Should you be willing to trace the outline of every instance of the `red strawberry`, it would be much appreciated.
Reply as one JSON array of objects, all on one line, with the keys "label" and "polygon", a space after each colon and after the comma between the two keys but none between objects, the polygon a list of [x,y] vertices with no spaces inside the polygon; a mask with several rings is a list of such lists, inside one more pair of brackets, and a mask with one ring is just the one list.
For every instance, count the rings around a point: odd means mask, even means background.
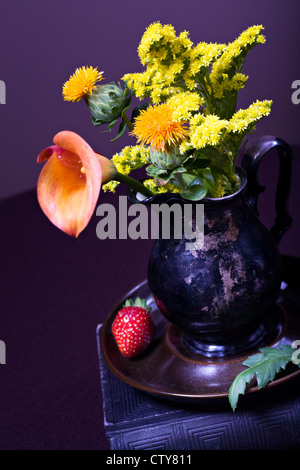
[{"label": "red strawberry", "polygon": [[132,300],[127,300],[124,306],[117,314],[112,325],[112,333],[120,351],[125,357],[132,358],[137,356],[145,350],[150,344],[154,338],[156,330],[155,326],[149,314],[149,309],[146,308],[146,301],[138,297],[134,303]]}]

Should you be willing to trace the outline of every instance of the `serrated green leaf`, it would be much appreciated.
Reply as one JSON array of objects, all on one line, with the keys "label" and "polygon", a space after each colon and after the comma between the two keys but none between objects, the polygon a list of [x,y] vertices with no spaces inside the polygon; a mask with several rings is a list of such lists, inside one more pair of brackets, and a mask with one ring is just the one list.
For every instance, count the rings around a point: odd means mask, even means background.
[{"label": "serrated green leaf", "polygon": [[234,380],[229,390],[229,400],[232,410],[235,411],[238,402],[239,396],[244,394],[246,389],[246,384],[250,382],[256,373],[250,369],[252,368],[249,368],[240,373]]},{"label": "serrated green leaf", "polygon": [[233,411],[235,411],[240,394],[244,394],[246,389],[246,384],[250,382],[255,375],[256,377],[258,389],[264,388],[269,383],[273,381],[276,375],[281,369],[285,369],[286,365],[292,360],[292,356],[295,351],[296,350],[289,345],[283,344],[278,344],[278,347],[264,347],[260,349],[260,352],[247,358],[243,363],[243,365],[249,368],[240,373],[233,382],[229,390],[229,401]]},{"label": "serrated green leaf", "polygon": [[258,386],[259,389],[265,387],[269,383],[273,381],[276,375],[281,369],[285,369],[287,363],[291,361],[291,358],[294,351],[292,348],[287,345],[279,344],[278,348],[266,347],[259,349],[265,356],[260,363],[256,365],[256,374]]}]

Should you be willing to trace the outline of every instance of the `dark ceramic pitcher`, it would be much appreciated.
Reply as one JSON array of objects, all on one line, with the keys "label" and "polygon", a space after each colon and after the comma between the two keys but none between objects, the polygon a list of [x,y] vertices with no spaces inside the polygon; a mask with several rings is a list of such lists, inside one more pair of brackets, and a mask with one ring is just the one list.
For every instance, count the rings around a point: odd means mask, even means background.
[{"label": "dark ceramic pitcher", "polygon": [[[242,182],[240,189],[234,194],[219,199],[206,198],[196,203],[184,200],[178,195],[170,194],[157,195],[142,201],[145,204],[180,204],[183,210],[185,204],[193,205],[193,214],[196,214],[196,204],[204,204],[204,236],[203,243],[187,249],[188,240],[183,232],[182,238],[170,237],[166,240],[161,236],[154,244],[148,267],[148,284],[163,314],[182,331],[182,347],[193,353],[211,357],[221,357],[240,354],[262,345],[276,331],[278,319],[275,310],[281,282],[281,266],[280,255],[277,245],[282,236],[292,223],[288,210],[288,203],[291,181],[293,157],[291,149],[284,141],[268,135],[255,141],[248,147],[242,159],[241,168],[236,168]],[[273,148],[277,150],[280,162],[280,167],[276,197],[276,207],[277,217],[272,230],[268,231],[258,218],[257,207],[257,197],[264,188],[258,183],[257,172],[262,157]],[[138,202],[133,193],[129,191],[129,201]]]}]

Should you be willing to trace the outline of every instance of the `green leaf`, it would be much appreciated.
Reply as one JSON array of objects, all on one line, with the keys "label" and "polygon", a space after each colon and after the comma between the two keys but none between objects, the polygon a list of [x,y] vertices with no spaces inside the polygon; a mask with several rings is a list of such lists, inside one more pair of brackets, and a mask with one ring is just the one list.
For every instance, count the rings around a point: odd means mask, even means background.
[{"label": "green leaf", "polygon": [[172,170],[167,171],[166,169],[162,169],[154,165],[149,165],[146,169],[147,174],[152,177],[158,177],[166,183],[170,181],[170,179],[174,177],[176,174],[181,173],[185,173],[186,171],[187,170],[183,167],[179,167]]},{"label": "green leaf", "polygon": [[182,174],[182,178],[187,188],[189,188],[194,185],[202,185],[203,182],[201,177],[200,179],[199,176],[192,173],[187,173],[189,172]]},{"label": "green leaf", "polygon": [[108,126],[108,131],[110,132],[112,129],[114,125],[118,120],[118,118],[114,119],[116,120],[111,121],[109,125]]},{"label": "green leaf", "polygon": [[121,122],[119,128],[118,133],[114,139],[111,139],[111,141],[114,141],[121,136],[124,132],[126,128],[126,122],[122,121]]},{"label": "green leaf", "polygon": [[149,312],[151,311],[151,306],[147,307],[147,300],[139,297],[134,298],[136,299],[130,298],[131,299],[126,299],[125,304],[124,302],[123,307],[134,306],[140,307],[143,308]]},{"label": "green leaf", "polygon": [[91,120],[94,126],[99,126],[103,124],[105,124],[105,122],[99,119],[97,119],[92,116],[91,115]]},{"label": "green leaf", "polygon": [[206,159],[197,158],[193,158],[189,157],[189,158],[185,163],[186,168],[189,170],[201,169],[206,168],[209,166],[210,160]]},{"label": "green leaf", "polygon": [[254,376],[255,375],[255,371],[251,370],[251,368],[245,370],[238,375],[233,382],[229,390],[229,400],[232,410],[235,411],[238,402],[239,396],[240,394],[244,395],[246,388],[246,384],[249,383]]},{"label": "green leaf", "polygon": [[160,169],[162,168],[157,167],[154,165],[149,165],[148,167],[147,165],[146,172],[147,174],[152,177],[156,177],[160,175],[164,175],[168,176],[168,174],[165,169]]},{"label": "green leaf", "polygon": [[131,95],[130,98],[126,100],[125,105],[121,113],[121,114],[120,118],[121,116],[122,120],[126,112],[130,107],[131,101]]},{"label": "green leaf", "polygon": [[[127,84],[125,84],[124,93],[124,97],[125,99],[127,95],[131,93],[132,90],[128,88],[130,87],[127,86]],[[121,89],[121,86],[119,82],[118,83],[118,84],[120,87]]]},{"label": "green leaf", "polygon": [[207,191],[202,185],[198,185],[196,184],[189,187],[189,188],[183,191],[182,192],[181,194],[182,198],[189,200],[196,201],[200,200],[206,196]]},{"label": "green leaf", "polygon": [[138,115],[139,115],[141,111],[147,109],[149,105],[148,101],[143,103],[137,106],[133,109],[131,118],[131,122],[135,122],[134,121]]},{"label": "green leaf", "polygon": [[233,382],[229,390],[229,402],[234,412],[236,408],[240,394],[244,394],[246,389],[246,384],[250,382],[255,375],[256,377],[258,389],[264,388],[269,383],[273,381],[276,375],[281,369],[285,369],[286,365],[292,360],[292,356],[295,351],[296,350],[289,345],[279,343],[277,348],[273,347],[264,347],[260,349],[260,353],[251,356],[242,363],[249,368],[240,373]]}]

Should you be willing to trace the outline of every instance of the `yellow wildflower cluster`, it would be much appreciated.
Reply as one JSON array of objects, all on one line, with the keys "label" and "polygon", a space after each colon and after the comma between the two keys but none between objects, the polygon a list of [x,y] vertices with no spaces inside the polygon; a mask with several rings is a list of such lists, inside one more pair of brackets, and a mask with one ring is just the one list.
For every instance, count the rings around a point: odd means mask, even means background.
[{"label": "yellow wildflower cluster", "polygon": [[223,175],[217,175],[215,178],[214,197],[219,198],[220,198],[226,195],[227,189],[228,188],[232,191],[238,190],[239,186],[239,182],[240,184],[239,178],[236,174],[232,173],[229,179]]},{"label": "yellow wildflower cluster", "polygon": [[150,61],[155,61],[156,59],[160,62],[164,60],[168,60],[170,57],[179,57],[192,46],[192,43],[188,37],[188,32],[185,31],[181,33],[179,37],[176,37],[176,33],[172,25],[161,25],[160,22],[155,22],[147,28],[142,38],[138,49],[138,53],[142,64],[145,65]]},{"label": "yellow wildflower cluster", "polygon": [[170,182],[164,185],[160,185],[158,181],[151,178],[151,179],[144,180],[143,185],[148,189],[154,194],[169,193],[179,193],[181,192],[180,188],[179,188],[172,183]]},{"label": "yellow wildflower cluster", "polygon": [[206,81],[205,76],[211,65],[222,53],[222,52],[226,46],[224,44],[212,43],[207,43],[201,42],[189,50],[189,55],[186,70],[182,77],[187,89],[192,90],[198,89],[200,85],[204,85]]},{"label": "yellow wildflower cluster", "polygon": [[194,113],[199,111],[200,106],[204,105],[204,100],[202,96],[201,96],[196,92],[189,92],[185,92],[179,93],[173,96],[167,100],[167,104],[173,108],[173,119],[181,121],[187,121],[191,118]]},{"label": "yellow wildflower cluster", "polygon": [[256,44],[265,43],[265,38],[261,33],[263,27],[260,25],[251,27],[246,30],[234,41],[228,44],[209,43],[201,42],[195,46],[190,39],[186,30],[177,37],[172,25],[162,25],[158,21],[149,26],[142,37],[138,50],[141,63],[146,66],[146,70],[142,73],[125,74],[122,79],[130,86],[137,97],[141,99],[149,97],[154,104],[165,100],[184,89],[191,91],[202,89],[204,97],[207,90],[217,99],[222,99],[227,92],[237,91],[244,87],[248,77],[240,72],[246,55]]},{"label": "yellow wildflower cluster", "polygon": [[[210,82],[212,89],[216,94],[217,98],[222,99],[225,91],[239,90],[244,86],[247,80],[246,76],[240,73],[241,68],[248,53],[255,45],[265,43],[265,36],[260,32],[264,29],[262,25],[255,25],[242,32],[238,38],[227,46],[219,58],[213,63],[210,75]],[[238,74],[236,78],[234,74]],[[228,84],[225,83],[229,80]]]},{"label": "yellow wildflower cluster", "polygon": [[[134,170],[144,167],[149,161],[149,155],[150,149],[141,145],[137,145],[135,146],[127,146],[123,148],[122,152],[114,155],[111,160],[114,164],[118,172],[124,175],[128,175]],[[115,192],[115,189],[120,182],[113,180],[103,185],[103,191],[108,191]]]},{"label": "yellow wildflower cluster", "polygon": [[236,73],[232,78],[229,78],[228,74],[222,74],[220,81],[221,82],[216,85],[215,84],[214,93],[214,97],[218,99],[222,99],[225,96],[226,92],[231,92],[236,91],[243,89],[249,77],[244,74],[240,73]]},{"label": "yellow wildflower cluster", "polygon": [[151,100],[155,104],[165,100],[177,92],[181,90],[180,83],[183,79],[184,73],[187,69],[189,61],[189,52],[193,44],[188,37],[188,32],[184,31],[177,37],[173,26],[169,25],[162,25],[157,21],[147,28],[142,38],[138,49],[138,53],[142,64],[147,66],[146,72],[142,73],[127,74],[122,78],[140,99],[150,96]]},{"label": "yellow wildflower cluster", "polygon": [[239,134],[239,143],[254,126],[257,121],[270,114],[271,111],[272,101],[268,100],[260,101],[258,100],[246,109],[241,109],[234,114],[229,120],[221,119],[217,116],[212,114],[205,116],[202,114],[196,114],[190,119],[189,140],[183,142],[180,147],[182,153],[194,148],[199,149],[209,146],[219,147],[220,146],[224,147],[224,143],[230,139],[230,134]]},{"label": "yellow wildflower cluster", "polygon": [[269,115],[271,111],[272,101],[268,100],[261,101],[257,100],[256,102],[251,105],[246,109],[242,109],[236,112],[233,116],[228,123],[228,132],[239,133],[243,133],[248,132],[249,127],[251,127],[259,120],[263,117]]},{"label": "yellow wildflower cluster", "polygon": [[182,153],[190,149],[199,149],[204,148],[208,146],[218,146],[221,138],[225,131],[229,121],[220,119],[218,116],[212,114],[205,116],[201,114],[197,114],[190,120],[190,124],[189,141],[183,142],[180,148]]},{"label": "yellow wildflower cluster", "polygon": [[226,44],[210,43],[201,42],[190,50],[190,62],[188,72],[191,78],[196,76],[200,72],[202,68],[208,68],[212,62],[216,60],[221,54],[226,47]]}]

